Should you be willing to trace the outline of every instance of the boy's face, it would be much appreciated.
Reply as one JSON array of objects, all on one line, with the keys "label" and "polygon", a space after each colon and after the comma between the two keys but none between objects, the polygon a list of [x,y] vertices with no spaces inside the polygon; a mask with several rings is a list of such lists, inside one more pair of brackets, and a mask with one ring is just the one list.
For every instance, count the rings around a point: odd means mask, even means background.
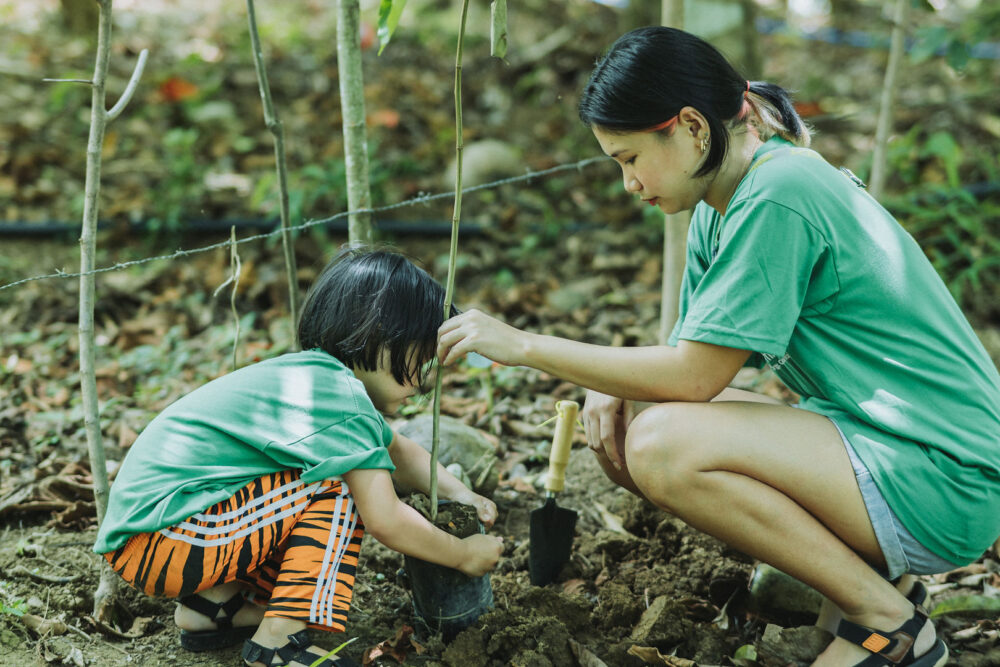
[{"label": "boy's face", "polygon": [[389,355],[388,351],[384,351],[380,360],[379,369],[373,371],[360,368],[353,368],[354,375],[364,384],[367,393],[376,408],[381,412],[391,414],[396,412],[404,400],[418,393],[418,387],[411,384],[400,384],[394,377],[390,369]]}]

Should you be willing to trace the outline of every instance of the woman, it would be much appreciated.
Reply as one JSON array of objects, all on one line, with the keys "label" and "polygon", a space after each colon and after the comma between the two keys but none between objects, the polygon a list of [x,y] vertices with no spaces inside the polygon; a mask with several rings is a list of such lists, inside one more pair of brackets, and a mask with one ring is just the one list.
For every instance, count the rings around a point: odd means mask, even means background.
[{"label": "woman", "polygon": [[[693,208],[679,318],[668,346],[610,348],[522,332],[474,310],[446,321],[440,329],[439,358],[449,364],[472,350],[503,364],[531,366],[588,388],[583,418],[588,440],[610,479],[705,532],[807,583],[828,598],[826,621],[837,635],[814,665],[891,665],[940,666],[947,661],[947,650],[919,605],[925,593],[904,575],[947,571],[977,559],[1000,532],[1000,377],[962,313],[914,240],[856,182],[807,148],[809,136],[783,88],[765,82],[747,82],[711,45],[689,34],[660,26],[635,30],[619,38],[595,68],[580,100],[580,117],[623,171],[625,189],[669,214]],[[802,400],[793,408],[728,386],[744,364],[765,361]],[[656,403],[637,415],[633,400]]]}]

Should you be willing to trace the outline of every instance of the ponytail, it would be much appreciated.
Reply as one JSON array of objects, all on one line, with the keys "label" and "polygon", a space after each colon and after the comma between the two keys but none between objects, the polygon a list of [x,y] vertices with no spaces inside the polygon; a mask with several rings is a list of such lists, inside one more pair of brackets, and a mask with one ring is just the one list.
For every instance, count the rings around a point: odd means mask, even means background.
[{"label": "ponytail", "polygon": [[811,139],[810,131],[796,111],[788,92],[776,84],[760,81],[748,82],[747,100],[756,118],[752,120],[762,141],[766,141],[776,135],[800,147],[809,147]]}]

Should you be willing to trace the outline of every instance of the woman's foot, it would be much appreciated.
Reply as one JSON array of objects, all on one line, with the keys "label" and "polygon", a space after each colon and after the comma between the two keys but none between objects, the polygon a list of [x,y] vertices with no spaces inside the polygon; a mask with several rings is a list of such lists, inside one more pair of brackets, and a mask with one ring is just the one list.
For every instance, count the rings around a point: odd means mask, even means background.
[{"label": "woman's foot", "polygon": [[[936,634],[933,624],[901,596],[898,601],[878,611],[843,616],[845,621],[864,627],[866,635],[868,629],[877,630],[866,640],[857,644],[837,635],[829,646],[813,663],[813,667],[840,667],[856,665],[880,650],[892,650],[888,638],[895,639],[897,631],[903,630],[902,626],[912,619],[924,619],[923,624],[914,626],[910,629],[917,632],[913,645],[913,655],[916,659],[936,648]],[[885,665],[894,664],[886,659]],[[843,626],[838,634],[844,634]],[[882,637],[880,633],[884,633],[886,638]],[[900,650],[905,653],[906,647]]]}]

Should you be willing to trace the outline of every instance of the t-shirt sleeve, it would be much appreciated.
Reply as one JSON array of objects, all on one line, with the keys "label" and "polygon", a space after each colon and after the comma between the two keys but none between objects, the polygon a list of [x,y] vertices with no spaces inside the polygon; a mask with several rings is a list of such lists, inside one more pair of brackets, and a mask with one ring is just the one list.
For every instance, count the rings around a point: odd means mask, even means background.
[{"label": "t-shirt sleeve", "polygon": [[710,257],[709,238],[711,234],[712,214],[705,205],[700,204],[695,210],[690,223],[686,244],[685,266],[678,301],[678,318],[672,330],[668,340],[669,345],[676,346],[680,336],[681,327],[695,290],[710,265]]},{"label": "t-shirt sleeve", "polygon": [[305,482],[310,482],[333,478],[355,469],[385,469],[391,472],[396,470],[387,449],[393,438],[392,430],[382,417],[377,414],[358,414],[336,422],[319,431],[296,442],[278,446],[270,444],[265,451],[278,462],[287,459],[289,467],[302,467],[301,479]]},{"label": "t-shirt sleeve", "polygon": [[676,331],[676,338],[697,341],[780,356],[784,355],[796,325],[805,308],[829,301],[836,288],[836,281],[831,275],[832,263],[829,259],[829,247],[822,235],[800,214],[778,203],[764,199],[745,199],[734,203],[723,221],[718,250],[710,265],[693,288],[685,314]]}]

